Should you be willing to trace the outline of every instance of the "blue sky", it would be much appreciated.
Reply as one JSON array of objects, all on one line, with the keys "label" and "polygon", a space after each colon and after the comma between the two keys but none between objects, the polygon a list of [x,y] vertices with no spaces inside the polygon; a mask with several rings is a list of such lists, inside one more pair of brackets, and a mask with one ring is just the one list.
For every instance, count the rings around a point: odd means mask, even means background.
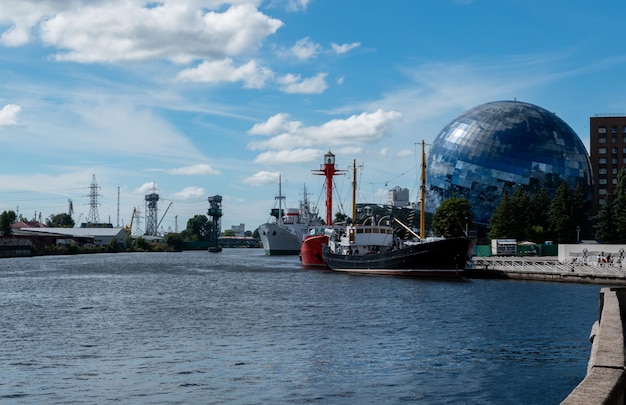
[{"label": "blue sky", "polygon": [[[297,206],[306,184],[311,202],[318,204],[323,218],[322,178],[310,172],[319,168],[325,151],[332,150],[341,169],[348,169],[355,159],[359,167],[359,201],[385,203],[387,190],[397,185],[411,189],[411,199],[417,199],[417,142],[431,142],[446,124],[470,108],[490,101],[518,99],[554,111],[589,145],[589,119],[593,114],[626,114],[626,36],[623,26],[625,2],[506,0],[358,0],[200,0],[154,1],[122,0],[3,0],[0,18],[0,132],[2,151],[0,170],[0,210],[17,210],[27,218],[68,212],[68,198],[73,201],[75,221],[89,214],[89,186],[94,174],[99,186],[99,219],[126,226],[135,207],[144,212],[144,197],[155,186],[160,196],[159,209],[162,231],[184,228],[189,217],[208,212],[207,196],[223,195],[223,230],[244,222],[248,231],[267,221],[277,193],[279,173],[288,206]],[[349,212],[350,176],[337,177],[337,200]]]}]

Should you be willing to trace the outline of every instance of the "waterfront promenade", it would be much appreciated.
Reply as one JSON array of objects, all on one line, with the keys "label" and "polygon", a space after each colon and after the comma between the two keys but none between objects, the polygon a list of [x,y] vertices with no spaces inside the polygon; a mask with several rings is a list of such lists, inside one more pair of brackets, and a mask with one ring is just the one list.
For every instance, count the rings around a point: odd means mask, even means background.
[{"label": "waterfront promenade", "polygon": [[622,263],[608,263],[592,261],[584,262],[577,260],[561,261],[556,257],[473,257],[470,268],[466,269],[467,278],[488,278],[570,282],[578,282],[608,285],[626,285],[626,266],[622,266]]}]

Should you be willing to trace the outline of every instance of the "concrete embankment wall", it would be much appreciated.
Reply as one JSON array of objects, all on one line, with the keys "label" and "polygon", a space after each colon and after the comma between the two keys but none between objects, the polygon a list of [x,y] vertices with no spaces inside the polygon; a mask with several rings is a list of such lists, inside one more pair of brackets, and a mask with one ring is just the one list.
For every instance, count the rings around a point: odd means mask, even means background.
[{"label": "concrete embankment wall", "polygon": [[624,404],[626,384],[624,325],[622,320],[626,314],[626,288],[602,288],[600,294],[600,303],[599,320],[593,325],[590,339],[592,343],[591,352],[586,377],[562,403],[567,405],[580,404]]}]

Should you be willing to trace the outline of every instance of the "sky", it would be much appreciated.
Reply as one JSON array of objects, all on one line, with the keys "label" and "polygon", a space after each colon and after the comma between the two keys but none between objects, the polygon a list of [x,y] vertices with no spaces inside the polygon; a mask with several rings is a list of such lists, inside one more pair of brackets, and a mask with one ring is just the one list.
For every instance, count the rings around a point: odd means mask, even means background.
[{"label": "sky", "polygon": [[90,184],[96,178],[99,221],[119,226],[129,225],[134,207],[141,213],[133,226],[145,227],[145,194],[159,193],[157,214],[162,232],[183,230],[191,217],[208,213],[208,196],[222,195],[222,231],[243,223],[250,232],[268,220],[279,190],[279,176],[286,205],[295,208],[306,195],[325,217],[323,178],[314,174],[328,150],[335,154],[337,166],[348,173],[335,177],[335,211],[350,212],[352,169],[356,161],[359,202],[386,203],[388,190],[396,186],[409,189],[412,201],[418,199],[421,142],[431,143],[445,125],[467,110],[487,102],[503,100],[525,101],[554,112],[568,124],[589,148],[589,118],[598,114],[626,114],[626,32],[623,27],[626,1],[539,0],[184,0],[168,1],[114,0],[1,0],[0,23],[0,212],[10,209],[30,219],[68,212],[71,200],[75,222],[84,222],[90,215]]}]

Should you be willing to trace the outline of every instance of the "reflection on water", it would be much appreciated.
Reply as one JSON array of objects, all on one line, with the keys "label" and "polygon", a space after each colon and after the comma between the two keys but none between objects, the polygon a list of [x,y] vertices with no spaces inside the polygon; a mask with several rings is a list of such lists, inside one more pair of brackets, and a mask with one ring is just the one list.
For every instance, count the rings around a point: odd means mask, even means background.
[{"label": "reflection on water", "polygon": [[266,257],[261,249],[227,249],[217,255],[206,252],[109,254],[8,259],[0,260],[0,365],[3,371],[0,397],[18,403],[100,403],[114,401],[125,403],[319,403],[342,404],[365,403],[462,403],[553,404],[562,401],[584,376],[590,349],[588,333],[597,316],[599,286],[511,281],[474,280],[453,282],[348,275],[301,269],[297,256]]}]

